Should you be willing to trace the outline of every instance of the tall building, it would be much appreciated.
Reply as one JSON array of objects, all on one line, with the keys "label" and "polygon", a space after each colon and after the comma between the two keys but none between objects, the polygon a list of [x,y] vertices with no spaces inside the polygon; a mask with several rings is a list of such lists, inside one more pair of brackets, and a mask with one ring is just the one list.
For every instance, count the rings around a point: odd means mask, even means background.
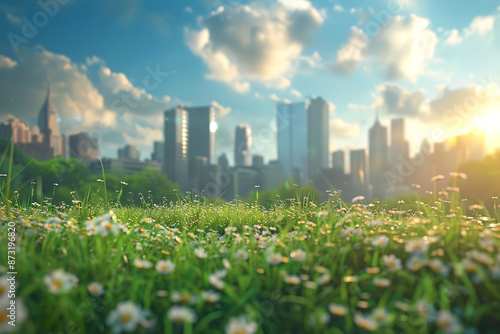
[{"label": "tall building", "polygon": [[360,149],[356,150],[350,150],[350,173],[352,177],[352,181],[356,184],[364,185],[366,181],[367,175],[366,157],[366,153],[365,149]]},{"label": "tall building", "polygon": [[165,141],[164,148],[164,154],[163,171],[171,181],[178,183],[181,189],[184,190],[188,188],[188,152],[189,146],[188,133],[188,126],[189,116],[187,110],[180,108],[174,108],[164,112],[164,137]]},{"label": "tall building", "polygon": [[343,173],[345,169],[345,155],[344,151],[340,150],[339,150],[332,153],[332,168],[337,170],[341,170]]},{"label": "tall building", "polygon": [[308,171],[310,180],[314,180],[320,169],[328,167],[329,163],[329,110],[328,103],[323,98],[319,97],[310,101],[307,108],[307,137]]},{"label": "tall building", "polygon": [[158,162],[163,163],[164,159],[163,160],[164,152],[164,142],[162,141],[155,141],[153,145],[153,151],[151,156],[151,160],[153,161],[157,161]]},{"label": "tall building", "polygon": [[370,184],[372,187],[372,196],[381,199],[385,196],[385,191],[387,187],[387,183],[384,177],[384,173],[388,168],[389,163],[388,156],[387,128],[381,125],[377,114],[376,120],[369,132],[369,172]]},{"label": "tall building", "polygon": [[486,153],[486,139],[484,133],[479,133],[469,132],[469,133],[457,136],[455,139],[454,147],[461,162],[471,160],[481,160],[485,157]]},{"label": "tall building", "polygon": [[187,151],[189,175],[193,175],[195,166],[196,156],[206,157],[208,159],[207,163],[211,164],[215,162],[214,152],[215,146],[215,133],[217,129],[217,124],[215,120],[215,109],[211,106],[207,106],[205,107],[184,107],[188,115],[188,127],[187,131],[189,135],[189,143]]},{"label": "tall building", "polygon": [[88,166],[93,160],[97,159],[98,155],[98,140],[89,136],[87,132],[79,132],[81,133],[70,135],[69,138],[69,157],[78,159],[84,164]]},{"label": "tall building", "polygon": [[118,158],[121,159],[126,159],[139,160],[140,156],[139,150],[136,146],[132,145],[126,145],[122,148],[118,149]]},{"label": "tall building", "polygon": [[409,161],[409,143],[405,137],[405,119],[401,118],[391,120],[391,141],[390,160],[391,164],[395,164],[400,163],[401,159],[405,161]]},{"label": "tall building", "polygon": [[221,168],[221,170],[227,170],[229,166],[229,164],[227,156],[224,152],[223,154],[222,153],[218,158],[218,164]]},{"label": "tall building", "polygon": [[20,121],[18,118],[13,117],[8,120],[0,125],[0,138],[8,140],[12,139],[15,144],[25,144],[30,143],[32,139],[31,136],[31,132],[28,126]]},{"label": "tall building", "polygon": [[263,169],[264,167],[264,157],[261,155],[253,155],[252,158],[252,167],[258,169]]},{"label": "tall building", "polygon": [[65,139],[60,133],[59,127],[59,123],[61,120],[51,100],[50,89],[50,83],[48,83],[47,91],[47,95],[44,103],[38,115],[38,127],[41,135],[43,135],[43,143],[47,146],[52,150],[53,157],[65,157]]},{"label": "tall building", "polygon": [[250,125],[246,124],[241,124],[236,127],[235,132],[235,140],[234,155],[235,167],[242,166],[249,166],[251,162],[251,158],[250,151],[252,143],[251,130]]},{"label": "tall building", "polygon": [[[279,103],[277,106],[277,133],[278,159],[283,169],[283,174],[286,179],[295,174],[302,180],[307,174],[307,102],[299,102],[297,103]],[[294,180],[298,183],[301,180]]]}]

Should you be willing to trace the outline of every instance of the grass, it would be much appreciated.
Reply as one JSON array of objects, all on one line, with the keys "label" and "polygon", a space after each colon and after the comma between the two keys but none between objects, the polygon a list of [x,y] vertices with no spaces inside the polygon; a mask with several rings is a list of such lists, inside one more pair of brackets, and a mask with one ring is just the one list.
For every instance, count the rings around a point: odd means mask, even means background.
[{"label": "grass", "polygon": [[[373,205],[348,205],[333,198],[319,207],[307,201],[283,201],[268,209],[255,205],[233,202],[218,206],[190,200],[170,205],[137,208],[91,201],[62,206],[45,203],[26,206],[3,206],[0,245],[7,248],[7,222],[16,222],[16,245],[17,297],[26,309],[24,319],[18,315],[16,333],[105,333],[132,328],[131,332],[176,333],[235,333],[238,324],[251,333],[362,333],[368,331],[383,333],[443,333],[462,332],[495,333],[500,324],[497,312],[500,305],[500,226],[482,210],[475,207],[474,216],[465,216],[466,208],[443,202],[433,209],[423,204],[416,210],[405,210],[406,204],[398,203],[393,210]],[[105,292],[95,297],[87,290],[91,282],[100,282]],[[161,260],[168,260],[169,274],[160,274],[154,266]],[[51,280],[50,275],[60,268],[64,273]],[[111,315],[114,311],[121,316],[114,323]],[[128,309],[118,307],[119,303],[128,301]],[[7,272],[6,256],[0,262]],[[76,284],[66,275],[73,275],[79,280]],[[103,217],[111,208],[113,215]]]}]

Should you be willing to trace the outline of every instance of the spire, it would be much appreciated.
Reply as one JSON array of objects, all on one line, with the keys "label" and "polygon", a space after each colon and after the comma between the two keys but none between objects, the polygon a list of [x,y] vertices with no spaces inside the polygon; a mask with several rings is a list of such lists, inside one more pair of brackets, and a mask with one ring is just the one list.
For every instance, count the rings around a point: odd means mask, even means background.
[{"label": "spire", "polygon": [[40,132],[45,135],[50,136],[59,136],[59,125],[57,121],[59,117],[57,112],[50,98],[51,94],[50,87],[50,80],[48,80],[47,85],[47,93],[45,101],[39,113],[38,118],[38,127],[40,128]]}]

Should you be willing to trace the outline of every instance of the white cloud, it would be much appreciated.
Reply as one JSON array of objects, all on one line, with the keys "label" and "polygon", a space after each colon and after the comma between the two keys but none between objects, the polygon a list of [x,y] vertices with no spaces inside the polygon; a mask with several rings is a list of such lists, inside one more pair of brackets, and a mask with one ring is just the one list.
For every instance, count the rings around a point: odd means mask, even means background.
[{"label": "white cloud", "polygon": [[465,29],[464,30],[465,35],[468,36],[476,34],[479,35],[484,35],[489,32],[493,30],[495,24],[496,18],[495,16],[491,15],[487,16],[478,16],[473,19],[469,27]]},{"label": "white cloud", "polygon": [[330,120],[330,132],[334,138],[345,139],[355,138],[359,136],[360,130],[358,124],[354,123],[349,123],[345,122],[339,118],[335,118]]},{"label": "white cloud", "polygon": [[289,86],[290,77],[296,69],[304,46],[311,42],[313,33],[319,29],[323,22],[321,15],[307,0],[282,0],[272,6],[265,7],[256,3],[246,6],[237,6],[226,9],[222,7],[208,16],[200,19],[201,30],[195,31],[185,28],[185,42],[192,52],[202,58],[210,70],[206,78],[224,82],[240,93],[249,91],[251,80],[263,82],[277,88],[284,88]]},{"label": "white cloud", "polygon": [[463,39],[457,29],[453,29],[450,33],[448,37],[445,42],[445,44],[450,45],[459,45],[462,41]]},{"label": "white cloud", "polygon": [[367,108],[367,106],[363,105],[361,105],[349,103],[347,107],[348,109],[357,111],[360,110],[366,110]]},{"label": "white cloud", "polygon": [[11,24],[14,25],[20,25],[22,24],[21,19],[17,16],[11,13],[6,13],[6,17]]},{"label": "white cloud", "polygon": [[8,69],[15,67],[17,64],[17,62],[13,60],[8,57],[1,55],[0,56],[0,68],[10,68]]},{"label": "white cloud", "polygon": [[302,97],[302,94],[298,91],[294,89],[293,88],[290,92],[291,94],[298,98]]},{"label": "white cloud", "polygon": [[337,4],[336,4],[333,9],[335,10],[333,11],[344,12],[345,10],[341,5]]},{"label": "white cloud", "polygon": [[425,92],[421,90],[413,91],[395,84],[382,84],[376,88],[378,95],[372,107],[373,109],[381,108],[390,114],[395,114],[413,117],[422,116],[422,114],[427,114],[429,109],[425,96]]},{"label": "white cloud", "polygon": [[184,8],[184,11],[188,13],[193,13],[193,11],[191,7],[188,6]]},{"label": "white cloud", "polygon": [[224,116],[230,113],[231,112],[231,108],[229,107],[225,107],[218,103],[219,102],[213,101],[212,100],[211,104],[215,109],[219,116]]},{"label": "white cloud", "polygon": [[332,66],[333,70],[342,74],[348,75],[354,72],[362,61],[375,60],[377,67],[381,67],[386,73],[386,78],[395,79],[407,78],[413,81],[425,73],[428,62],[433,58],[438,39],[433,31],[429,29],[430,20],[412,14],[405,17],[397,15],[389,19],[385,25],[380,27],[377,34],[370,38],[360,28],[352,27],[349,41],[339,49],[336,62]]}]

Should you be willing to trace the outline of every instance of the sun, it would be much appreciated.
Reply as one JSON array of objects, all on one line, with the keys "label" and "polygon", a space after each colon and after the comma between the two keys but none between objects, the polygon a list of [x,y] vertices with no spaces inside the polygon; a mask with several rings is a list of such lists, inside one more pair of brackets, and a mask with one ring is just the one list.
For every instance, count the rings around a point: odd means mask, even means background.
[{"label": "sun", "polygon": [[484,131],[486,134],[491,135],[500,134],[500,111],[490,111],[479,117],[475,117],[473,120],[473,126],[478,129]]}]

